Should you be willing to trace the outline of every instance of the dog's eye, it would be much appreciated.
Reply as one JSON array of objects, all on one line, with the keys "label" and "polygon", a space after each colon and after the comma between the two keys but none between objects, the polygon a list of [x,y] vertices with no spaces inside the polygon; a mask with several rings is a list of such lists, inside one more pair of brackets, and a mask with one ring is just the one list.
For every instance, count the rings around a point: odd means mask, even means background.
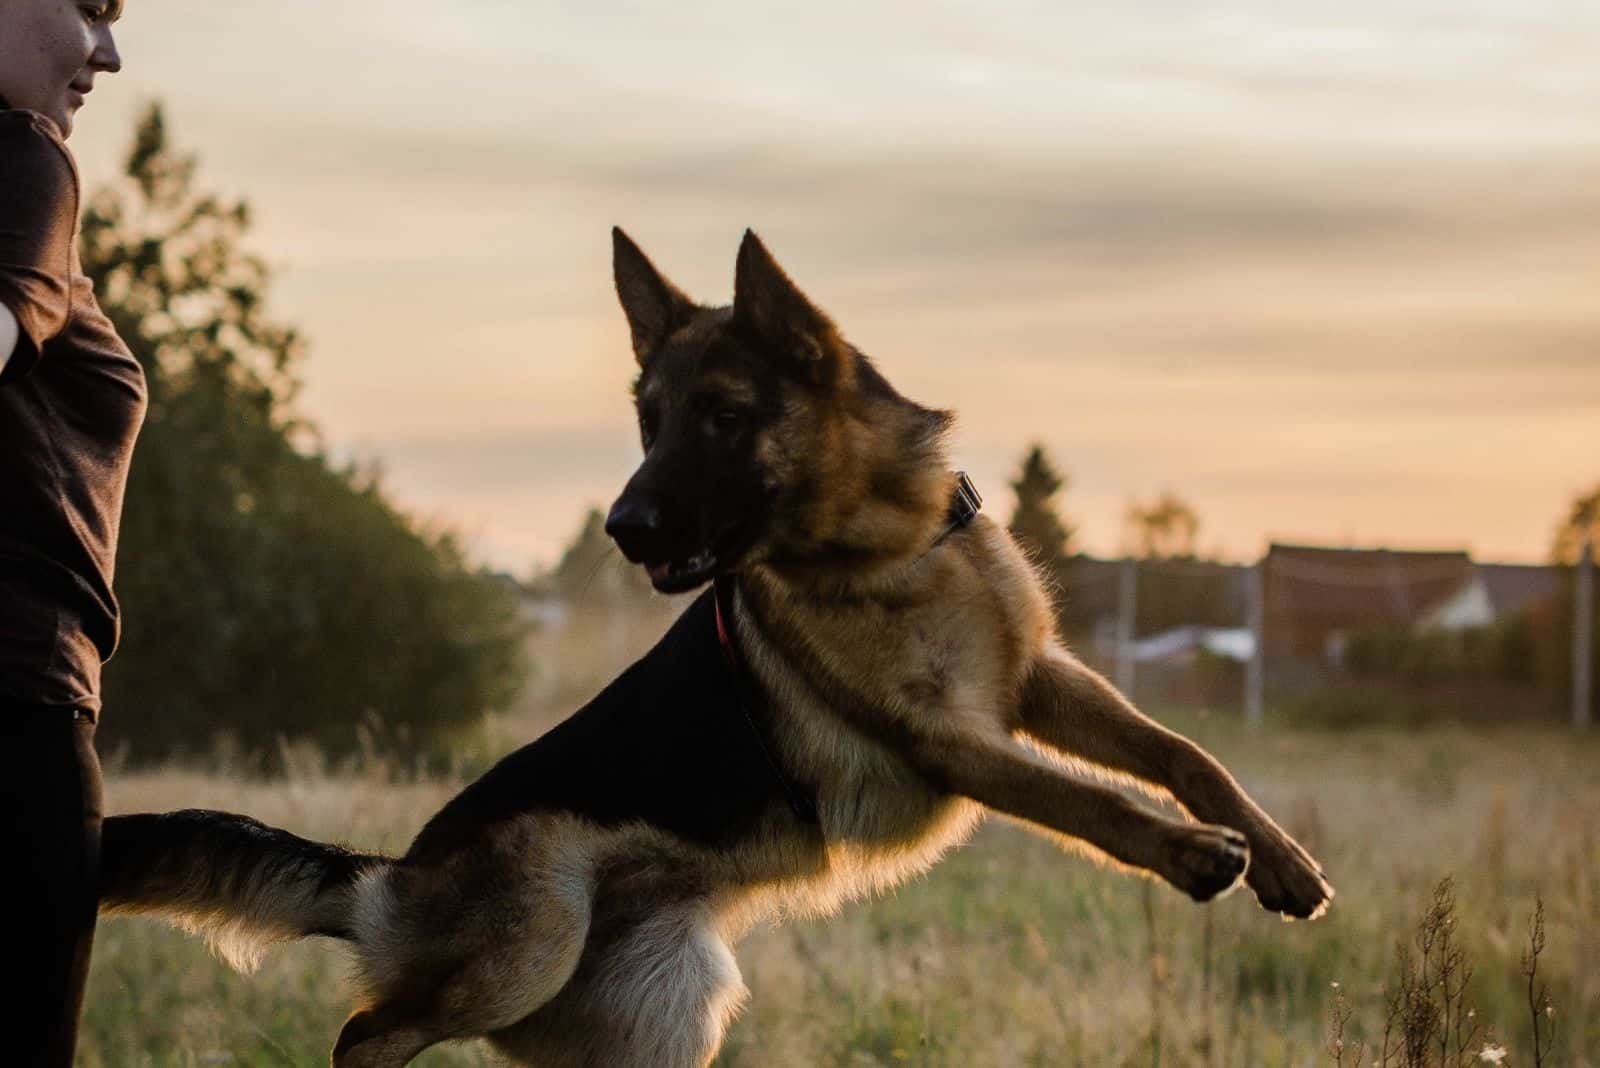
[{"label": "dog's eye", "polygon": [[713,415],[712,422],[714,427],[718,432],[725,433],[730,432],[738,428],[743,423],[743,415],[735,409],[725,408],[717,410]]}]

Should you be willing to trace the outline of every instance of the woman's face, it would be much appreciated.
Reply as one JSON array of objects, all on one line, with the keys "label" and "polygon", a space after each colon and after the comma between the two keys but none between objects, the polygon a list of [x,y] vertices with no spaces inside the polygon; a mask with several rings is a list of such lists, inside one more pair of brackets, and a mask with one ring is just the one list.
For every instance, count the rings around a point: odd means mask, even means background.
[{"label": "woman's face", "polygon": [[97,73],[118,71],[122,65],[112,34],[112,25],[121,12],[121,0],[0,0],[0,93],[12,107],[33,110],[53,120],[64,137],[71,133],[74,114],[83,104]]}]

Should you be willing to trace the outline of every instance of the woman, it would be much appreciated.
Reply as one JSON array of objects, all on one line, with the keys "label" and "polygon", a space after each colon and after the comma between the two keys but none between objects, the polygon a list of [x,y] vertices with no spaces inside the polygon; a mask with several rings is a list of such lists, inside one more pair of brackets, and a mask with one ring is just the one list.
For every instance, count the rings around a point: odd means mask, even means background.
[{"label": "woman", "polygon": [[98,74],[116,72],[122,65],[111,33],[122,0],[0,0],[0,805],[4,806],[5,875],[0,880],[0,914],[6,918],[6,965],[17,984],[8,1004],[7,1064],[71,1065],[93,933],[102,789],[92,736],[100,707],[100,668],[116,644],[120,620],[111,585],[118,522],[131,451],[146,405],[142,370],[99,308],[77,257],[80,182],[64,141]]}]

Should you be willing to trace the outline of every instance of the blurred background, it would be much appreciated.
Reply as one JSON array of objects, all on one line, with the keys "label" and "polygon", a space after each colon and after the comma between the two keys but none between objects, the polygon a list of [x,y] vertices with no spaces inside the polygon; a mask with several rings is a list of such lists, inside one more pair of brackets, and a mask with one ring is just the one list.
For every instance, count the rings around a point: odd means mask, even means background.
[{"label": "blurred background", "polygon": [[[1595,593],[1583,546],[1600,535],[1600,10],[1578,3],[1143,3],[1110,7],[1025,3],[608,4],[134,0],[118,30],[127,69],[101,81],[72,139],[87,189],[83,253],[105,305],[150,372],[153,402],[130,484],[118,578],[126,619],[101,730],[114,810],[213,803],[368,847],[395,848],[458,783],[571,712],[659,634],[682,604],[653,595],[607,543],[598,518],[637,462],[627,331],[611,289],[609,226],[622,224],[681,287],[707,303],[730,299],[736,241],[748,225],[905,394],[959,414],[951,455],[1041,563],[1072,645],[1155,714],[1209,743],[1329,863],[1342,897],[1326,922],[1265,931],[1243,900],[1197,911],[999,827],[916,889],[836,922],[757,938],[747,968],[758,1006],[735,1033],[728,1064],[1328,1063],[1333,981],[1349,992],[1372,1060],[1401,975],[1391,952],[1447,874],[1460,891],[1483,1049],[1507,1040],[1511,1063],[1592,1064],[1600,1053],[1600,943],[1600,749],[1594,739]],[[311,1063],[334,1032],[332,957],[295,958],[263,987],[215,976],[194,946],[119,920],[98,949],[97,1063]],[[1549,901],[1559,1046],[1542,1050],[1517,972],[1537,900]]]},{"label": "blurred background", "polygon": [[1600,10],[1574,3],[1147,3],[1077,8],[1041,3],[815,3],[791,11],[725,2],[675,4],[241,0],[224,5],[142,0],[120,27],[127,70],[102,82],[73,142],[90,183],[115,175],[139,108],[162,99],[179,145],[202,154],[204,188],[249,200],[258,219],[249,244],[274,266],[273,308],[310,340],[302,405],[342,455],[380,460],[408,508],[449,518],[482,556],[515,572],[559,556],[581,501],[608,501],[635,458],[624,395],[631,360],[610,285],[608,227],[620,223],[692,295],[727,301],[741,229],[756,227],[797,279],[913,398],[960,410],[956,453],[984,488],[998,494],[1027,437],[1038,437],[1067,468],[1085,550],[1118,552],[1125,501],[1177,489],[1203,514],[1200,545],[1236,559],[1254,558],[1270,539],[1472,550],[1485,558],[1541,563],[1566,502],[1595,482],[1595,272],[1600,263],[1594,172],[1600,157]]}]

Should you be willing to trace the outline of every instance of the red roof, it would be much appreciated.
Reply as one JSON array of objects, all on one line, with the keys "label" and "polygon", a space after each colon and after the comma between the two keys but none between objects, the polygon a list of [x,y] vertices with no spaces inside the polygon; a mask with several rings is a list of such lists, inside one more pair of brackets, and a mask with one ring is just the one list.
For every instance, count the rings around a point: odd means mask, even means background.
[{"label": "red roof", "polygon": [[1330,635],[1388,625],[1412,626],[1429,609],[1453,593],[1474,571],[1470,556],[1463,550],[1413,552],[1382,549],[1342,549],[1272,544],[1264,561],[1265,642],[1267,655],[1324,656]]},{"label": "red roof", "polygon": [[1480,564],[1477,569],[1488,593],[1496,617],[1528,609],[1554,596],[1560,590],[1563,568],[1540,565]]}]

